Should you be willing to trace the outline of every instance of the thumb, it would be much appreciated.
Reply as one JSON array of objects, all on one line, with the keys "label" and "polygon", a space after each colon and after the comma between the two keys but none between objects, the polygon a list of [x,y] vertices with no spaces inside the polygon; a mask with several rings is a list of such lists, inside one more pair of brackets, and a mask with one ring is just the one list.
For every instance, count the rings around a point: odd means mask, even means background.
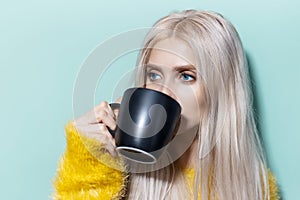
[{"label": "thumb", "polygon": [[121,96],[117,98],[116,101],[117,103],[121,103],[122,99],[122,96]]}]

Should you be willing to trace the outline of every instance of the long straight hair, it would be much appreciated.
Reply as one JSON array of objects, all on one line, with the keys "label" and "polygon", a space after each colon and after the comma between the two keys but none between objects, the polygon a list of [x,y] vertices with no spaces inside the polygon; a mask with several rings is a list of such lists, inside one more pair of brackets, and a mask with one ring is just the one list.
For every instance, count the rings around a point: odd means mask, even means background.
[{"label": "long straight hair", "polygon": [[139,66],[137,74],[137,86],[145,83],[144,76],[145,70],[143,66],[147,63],[152,49],[158,41],[172,37],[185,41],[193,51],[195,55],[197,72],[205,91],[206,104],[206,110],[200,120],[198,138],[198,148],[193,152],[197,157],[197,164],[194,187],[187,186],[184,172],[174,163],[169,166],[159,170],[142,174],[132,174],[127,199],[189,199],[201,197],[201,199],[245,199],[269,199],[268,172],[263,150],[258,135],[252,108],[253,100],[246,59],[239,35],[232,24],[218,13],[207,11],[186,10],[181,12],[173,13],[159,20],[145,38],[145,42],[139,58]]}]

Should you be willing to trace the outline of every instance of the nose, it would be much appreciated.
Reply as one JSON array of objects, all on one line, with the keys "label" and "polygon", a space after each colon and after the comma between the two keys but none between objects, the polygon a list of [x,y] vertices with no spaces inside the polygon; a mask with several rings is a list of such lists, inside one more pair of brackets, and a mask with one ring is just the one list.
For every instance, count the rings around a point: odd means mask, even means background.
[{"label": "nose", "polygon": [[175,91],[171,88],[165,85],[161,84],[147,84],[146,87],[147,88],[155,90],[163,93],[171,97],[177,101],[177,98],[175,94]]}]

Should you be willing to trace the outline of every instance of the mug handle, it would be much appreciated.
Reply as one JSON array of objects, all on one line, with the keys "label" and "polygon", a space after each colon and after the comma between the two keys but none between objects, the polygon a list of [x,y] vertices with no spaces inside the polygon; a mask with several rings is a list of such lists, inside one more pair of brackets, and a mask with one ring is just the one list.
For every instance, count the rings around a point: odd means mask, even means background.
[{"label": "mug handle", "polygon": [[[112,110],[119,109],[120,107],[120,103],[110,103],[109,106],[110,106]],[[113,137],[115,137],[115,134],[116,130],[117,129],[113,130],[108,127],[107,128],[108,130]]]}]

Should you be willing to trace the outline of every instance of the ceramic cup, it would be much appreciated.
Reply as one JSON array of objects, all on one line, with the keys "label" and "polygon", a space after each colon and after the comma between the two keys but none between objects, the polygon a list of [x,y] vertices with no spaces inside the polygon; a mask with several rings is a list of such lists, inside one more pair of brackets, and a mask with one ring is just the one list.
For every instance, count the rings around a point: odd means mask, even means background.
[{"label": "ceramic cup", "polygon": [[117,151],[124,157],[132,161],[147,164],[151,164],[156,163],[165,148],[164,147],[170,142],[173,137],[180,118],[181,110],[180,104],[175,100],[169,96],[161,92],[151,89],[135,87],[137,88],[129,88],[124,92],[121,104],[115,103],[111,103],[110,106],[114,109],[119,109],[119,112],[117,120],[117,127],[115,131],[109,130],[115,139]]}]

